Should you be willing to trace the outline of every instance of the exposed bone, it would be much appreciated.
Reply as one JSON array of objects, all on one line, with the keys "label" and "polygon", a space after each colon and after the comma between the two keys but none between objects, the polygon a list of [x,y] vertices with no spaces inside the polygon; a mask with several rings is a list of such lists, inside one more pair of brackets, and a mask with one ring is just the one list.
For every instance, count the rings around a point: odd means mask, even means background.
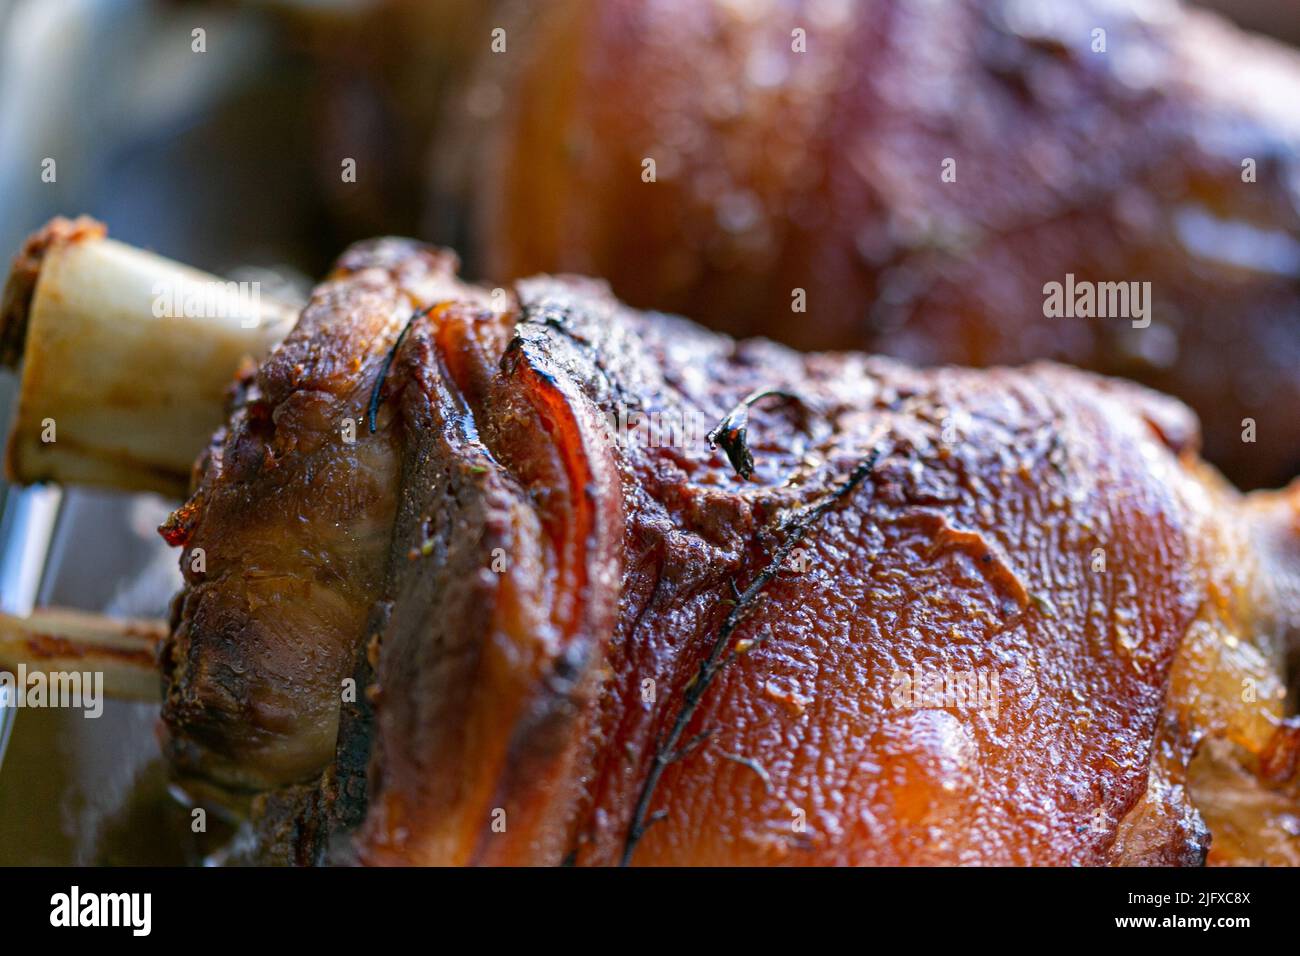
[{"label": "exposed bone", "polygon": [[259,287],[236,284],[109,239],[101,225],[85,218],[72,222],[58,218],[30,237],[14,263],[0,308],[0,360],[13,368],[22,363],[22,381],[6,456],[7,477],[18,484],[46,481],[100,485],[180,496],[186,491],[193,462],[223,420],[224,396],[242,362],[262,359],[291,327],[296,307],[261,297]]},{"label": "exposed bone", "polygon": [[104,692],[108,697],[157,702],[161,695],[161,680],[155,663],[156,647],[168,632],[165,622],[157,620],[124,620],[78,611],[51,608],[37,610],[27,618],[0,614],[0,670],[15,672],[23,664],[27,674],[63,672],[103,672]]}]

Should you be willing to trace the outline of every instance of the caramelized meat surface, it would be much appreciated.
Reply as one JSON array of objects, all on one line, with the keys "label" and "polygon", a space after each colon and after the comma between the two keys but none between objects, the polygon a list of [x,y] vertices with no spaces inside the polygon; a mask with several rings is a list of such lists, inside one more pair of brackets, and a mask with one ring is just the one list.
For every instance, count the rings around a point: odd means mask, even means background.
[{"label": "caramelized meat surface", "polygon": [[[1045,358],[1139,381],[1188,402],[1206,425],[1206,455],[1242,487],[1275,486],[1300,473],[1300,225],[1300,113],[1300,60],[1293,52],[1172,4],[952,2],[786,0],[754,6],[719,0],[566,0],[534,7],[528,24],[512,28],[510,51],[492,56],[467,102],[476,136],[489,113],[487,149],[468,160],[476,250],[486,274],[508,278],[564,270],[605,277],[630,304],[682,312],[731,334],[768,336],[802,349],[866,349],[921,364],[1000,365]],[[1046,317],[1045,285],[1148,282],[1143,315],[1117,301],[1107,317]]]},{"label": "caramelized meat surface", "polygon": [[[184,770],[266,791],[257,802],[266,857],[301,862],[359,860],[370,864],[1200,863],[1214,837],[1250,829],[1272,812],[1273,841],[1251,847],[1225,836],[1223,860],[1289,852],[1281,810],[1295,781],[1294,733],[1284,723],[1283,656],[1297,633],[1300,493],[1241,497],[1196,458],[1197,425],[1184,406],[1134,386],[1043,363],[1023,369],[925,371],[857,354],[799,355],[773,343],[738,342],[673,317],[624,308],[600,283],[573,278],[528,279],[508,289],[481,291],[453,283],[450,256],[394,239],[355,246],[318,291],[297,329],[261,369],[213,446],[194,496],[168,526],[192,550],[207,549],[207,572],[188,572],[169,651],[166,720],[173,755]],[[1218,781],[1247,780],[1255,799],[1232,800]],[[1200,777],[1204,813],[1188,773],[1221,750]]]},{"label": "caramelized meat surface", "polygon": [[394,241],[357,249],[341,258],[334,274],[319,286],[291,335],[256,372],[239,384],[231,420],[196,467],[198,489],[162,530],[169,543],[181,546],[186,588],[175,604],[175,629],[162,657],[167,690],[163,714],[166,726],[184,733],[166,733],[165,748],[181,772],[196,767],[230,786],[260,788],[313,778],[334,757],[342,679],[351,672],[358,639],[383,581],[400,480],[399,451],[390,432],[369,433],[365,426],[370,390],[405,308],[452,288],[455,257]]}]

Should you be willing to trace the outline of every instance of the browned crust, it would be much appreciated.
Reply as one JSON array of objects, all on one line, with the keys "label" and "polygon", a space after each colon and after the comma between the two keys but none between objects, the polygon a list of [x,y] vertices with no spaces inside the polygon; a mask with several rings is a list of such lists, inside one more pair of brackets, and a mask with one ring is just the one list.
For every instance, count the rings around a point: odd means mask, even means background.
[{"label": "browned crust", "polygon": [[[205,547],[205,579],[192,574],[169,644],[168,753],[178,768],[245,786],[294,785],[260,802],[256,826],[269,858],[284,862],[717,865],[1202,863],[1214,825],[1185,783],[1196,742],[1268,722],[1222,674],[1218,650],[1298,628],[1275,610],[1276,568],[1252,563],[1259,543],[1233,514],[1241,502],[1194,462],[1196,427],[1191,415],[1137,387],[1046,364],[1018,370],[918,370],[887,360],[850,355],[801,355],[766,342],[735,342],[670,316],[633,313],[594,283],[562,278],[519,282],[509,313],[488,311],[448,274],[426,290],[430,249],[389,240],[347,252],[236,414],[193,503],[168,526],[171,543]],[[774,381],[816,416],[768,403],[751,410],[757,469],[743,481],[704,437],[642,442],[600,432],[611,413],[629,405],[713,420]],[[896,675],[916,666],[1001,675],[1008,689],[992,712],[893,700]],[[387,442],[370,519],[351,506],[367,468],[333,468],[352,453],[325,440],[325,424],[348,411],[357,421],[377,393],[376,442]],[[301,616],[304,598],[255,619],[244,608],[271,607],[262,580],[353,581],[362,572],[367,584],[345,596],[351,614]],[[332,514],[375,529],[363,554],[345,544],[325,575],[302,556],[322,552],[308,536]],[[309,736],[319,781],[318,799],[282,771],[277,739]],[[782,569],[791,516],[817,513],[805,570]],[[734,659],[707,695],[690,696],[712,652],[734,637]],[[364,692],[331,739],[339,679],[350,662]],[[1295,744],[1277,736],[1266,766],[1290,775]],[[402,298],[439,305],[399,330]],[[788,828],[791,810],[816,809],[824,821],[803,832]],[[337,396],[335,415],[292,401],[301,394]],[[1263,638],[1242,674],[1269,673]],[[318,716],[303,715],[309,681],[317,685]],[[311,479],[276,498],[293,469]],[[319,681],[316,661],[327,651],[336,670]],[[1229,809],[1243,830],[1259,816]],[[734,636],[725,622],[744,603]]]},{"label": "browned crust", "polygon": [[21,360],[24,351],[30,308],[45,256],[52,247],[66,243],[106,238],[108,228],[102,223],[88,216],[81,216],[71,220],[64,217],[56,217],[28,236],[14,260],[0,300],[0,364],[15,369]]}]

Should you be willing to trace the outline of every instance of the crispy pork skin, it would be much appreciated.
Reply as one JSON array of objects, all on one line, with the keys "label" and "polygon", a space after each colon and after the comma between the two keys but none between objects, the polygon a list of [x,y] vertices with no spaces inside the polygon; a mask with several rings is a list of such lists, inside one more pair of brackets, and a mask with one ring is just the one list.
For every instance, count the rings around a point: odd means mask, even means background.
[{"label": "crispy pork skin", "polygon": [[1286,857],[1285,808],[1294,808],[1296,732],[1285,720],[1282,660],[1296,634],[1300,493],[1241,496],[1196,459],[1196,421],[1182,405],[1137,387],[1046,364],[1015,370],[924,370],[856,354],[800,355],[765,341],[736,342],[674,317],[630,311],[594,280],[542,277],[490,292],[456,283],[451,255],[393,239],[354,246],[313,297],[297,328],[236,395],[230,422],[200,466],[195,494],[164,529],[183,551],[187,580],[165,655],[167,748],[181,772],[256,791],[264,858],[294,862],[584,864],[1198,863],[1216,849],[1225,862]]}]

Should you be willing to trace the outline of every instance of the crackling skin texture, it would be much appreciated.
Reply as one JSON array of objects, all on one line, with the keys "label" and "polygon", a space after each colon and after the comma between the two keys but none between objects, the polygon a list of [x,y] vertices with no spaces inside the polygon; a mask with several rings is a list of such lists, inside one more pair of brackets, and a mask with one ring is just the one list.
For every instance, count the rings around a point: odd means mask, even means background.
[{"label": "crackling skin texture", "polygon": [[[1044,363],[1017,370],[922,370],[860,353],[801,355],[764,340],[734,341],[672,316],[631,311],[594,280],[544,276],[492,291],[455,283],[451,255],[391,238],[354,246],[314,296],[295,332],[237,392],[230,422],[201,466],[195,494],[165,528],[175,542],[207,549],[206,573],[189,571],[165,658],[168,750],[183,773],[253,790],[262,860],[388,864],[1108,864],[1297,861],[1285,822],[1296,811],[1296,732],[1284,712],[1283,659],[1299,628],[1300,492],[1240,495],[1196,457],[1196,421],[1181,404],[1135,386]],[[746,438],[756,466],[746,481],[705,436],[747,397],[772,388],[749,409]],[[343,418],[359,423],[354,443],[343,438]],[[349,676],[361,692],[339,703]],[[365,421],[376,393],[375,432]]]},{"label": "crackling skin texture", "polygon": [[[603,276],[629,304],[681,312],[732,335],[765,335],[801,349],[866,349],[920,364],[999,365],[1045,358],[1136,380],[1188,402],[1205,424],[1207,457],[1241,487],[1279,486],[1300,470],[1300,118],[1300,60],[1294,52],[1177,5],[963,0],[948,2],[779,0],[753,5],[720,0],[562,0],[530,7],[512,23],[510,52],[490,56],[464,100],[465,126],[482,150],[441,148],[473,215],[471,248],[483,274],[506,278],[561,271]],[[1079,282],[1150,282],[1149,326],[1135,329],[1130,318],[1046,318],[1045,284]],[[806,295],[806,315],[791,311],[796,289]],[[806,31],[806,53],[793,50],[795,29]],[[1255,422],[1255,441],[1242,440],[1247,417]],[[655,161],[655,182],[642,178],[647,158]],[[1096,28],[1105,29],[1105,51],[1094,50]]]}]

